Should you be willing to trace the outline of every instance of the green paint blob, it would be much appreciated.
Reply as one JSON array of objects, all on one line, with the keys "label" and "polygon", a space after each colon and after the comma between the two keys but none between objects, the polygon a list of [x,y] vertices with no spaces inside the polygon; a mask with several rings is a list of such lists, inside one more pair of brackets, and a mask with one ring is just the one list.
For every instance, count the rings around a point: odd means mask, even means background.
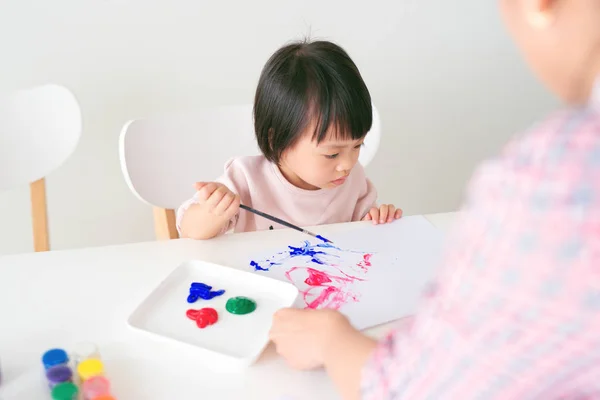
[{"label": "green paint blob", "polygon": [[238,296],[240,297],[229,298],[226,304],[226,309],[229,313],[233,314],[242,315],[248,314],[256,310],[256,302],[246,297]]}]

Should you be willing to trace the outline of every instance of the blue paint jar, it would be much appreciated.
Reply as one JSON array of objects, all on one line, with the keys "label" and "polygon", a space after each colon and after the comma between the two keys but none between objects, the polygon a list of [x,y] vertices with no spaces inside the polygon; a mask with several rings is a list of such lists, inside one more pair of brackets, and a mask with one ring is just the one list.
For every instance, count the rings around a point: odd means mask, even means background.
[{"label": "blue paint jar", "polygon": [[49,350],[43,354],[42,358],[42,362],[46,371],[50,368],[56,366],[65,365],[63,366],[68,366],[69,358],[66,352],[62,349],[57,348]]}]

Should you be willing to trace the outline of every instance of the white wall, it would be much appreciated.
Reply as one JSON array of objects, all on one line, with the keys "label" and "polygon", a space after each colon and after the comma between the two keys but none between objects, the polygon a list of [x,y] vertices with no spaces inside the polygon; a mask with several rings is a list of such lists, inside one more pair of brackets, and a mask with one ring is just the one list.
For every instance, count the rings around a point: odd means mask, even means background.
[{"label": "white wall", "polygon": [[[204,1],[200,0],[0,0],[0,92],[52,81],[68,86],[79,98],[84,112],[84,136],[74,156],[47,180],[52,248],[59,249],[140,241],[153,239],[151,211],[130,194],[121,176],[118,162],[117,143],[120,127],[128,119],[166,111],[211,105],[251,102],[261,66],[278,46],[309,33],[314,37],[335,40],[347,49],[361,70],[382,115],[384,134],[382,149],[368,170],[380,192],[381,200],[402,206],[408,214],[439,212],[457,208],[464,186],[476,163],[497,151],[512,133],[523,128],[555,105],[553,98],[530,76],[501,26],[494,1],[470,0],[307,0],[299,1],[263,0]],[[31,251],[28,188],[24,187],[0,195],[0,254]]]}]

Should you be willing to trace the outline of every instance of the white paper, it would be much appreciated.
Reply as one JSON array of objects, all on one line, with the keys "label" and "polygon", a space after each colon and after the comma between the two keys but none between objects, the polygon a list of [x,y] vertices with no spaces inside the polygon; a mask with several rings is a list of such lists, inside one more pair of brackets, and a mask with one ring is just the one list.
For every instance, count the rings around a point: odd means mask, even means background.
[{"label": "white paper", "polygon": [[443,234],[422,216],[405,217],[390,224],[380,225],[365,225],[351,231],[329,237],[335,244],[331,246],[314,239],[290,244],[290,248],[273,250],[254,257],[251,264],[257,273],[294,283],[301,293],[297,306],[307,308],[334,308],[345,314],[357,329],[364,329],[402,318],[413,313],[426,285],[435,275],[441,252]]}]

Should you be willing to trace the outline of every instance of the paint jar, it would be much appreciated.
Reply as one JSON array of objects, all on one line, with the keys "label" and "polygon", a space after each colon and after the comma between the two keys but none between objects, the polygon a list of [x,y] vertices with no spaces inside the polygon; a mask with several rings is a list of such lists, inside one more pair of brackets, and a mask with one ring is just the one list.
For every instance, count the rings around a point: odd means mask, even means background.
[{"label": "paint jar", "polygon": [[96,376],[103,376],[104,372],[104,367],[102,361],[98,359],[94,358],[90,358],[79,363],[77,369],[80,379],[84,382],[89,379]]},{"label": "paint jar", "polygon": [[103,376],[94,376],[85,381],[82,386],[82,391],[84,398],[92,400],[102,396],[110,395],[110,383],[108,379]]},{"label": "paint jar", "polygon": [[73,374],[72,369],[65,365],[56,365],[46,370],[46,377],[48,381],[49,386],[52,390],[55,386],[59,384],[68,382],[72,382],[72,378]]},{"label": "paint jar", "polygon": [[[71,352],[71,357],[72,367],[74,371],[77,371],[78,365],[82,362],[88,359],[101,359],[100,354],[98,348],[94,343],[90,342],[79,342],[72,347]],[[75,373],[73,377],[73,382],[79,386],[81,385],[81,380],[79,374]]]},{"label": "paint jar", "polygon": [[72,357],[75,369],[78,365],[78,364],[88,359],[101,359],[100,354],[97,347],[94,343],[88,342],[80,342],[75,345],[72,349]]},{"label": "paint jar", "polygon": [[62,383],[57,385],[52,389],[51,396],[53,400],[77,400],[79,391],[76,385],[72,383]]},{"label": "paint jar", "polygon": [[68,366],[69,358],[67,354],[64,350],[59,348],[54,348],[56,349],[51,349],[45,352],[42,357],[42,362],[44,366],[45,370],[47,370],[52,367],[61,365]]}]

